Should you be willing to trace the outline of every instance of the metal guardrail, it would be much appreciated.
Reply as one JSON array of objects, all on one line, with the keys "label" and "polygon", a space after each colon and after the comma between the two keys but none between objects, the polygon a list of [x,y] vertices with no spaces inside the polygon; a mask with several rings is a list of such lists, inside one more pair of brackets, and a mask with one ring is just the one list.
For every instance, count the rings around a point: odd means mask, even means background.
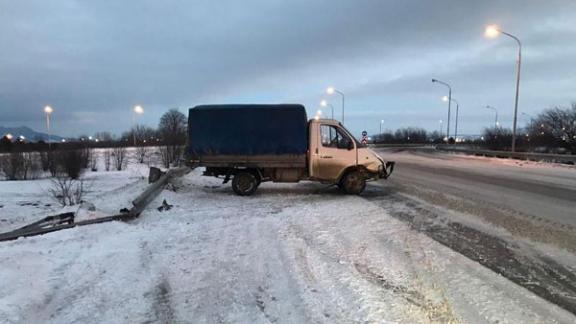
[{"label": "metal guardrail", "polygon": [[562,154],[535,153],[519,152],[498,151],[488,150],[465,149],[453,148],[441,146],[437,146],[436,150],[448,152],[471,154],[472,155],[491,157],[515,159],[537,161],[555,162],[562,163],[576,164],[576,155]]},{"label": "metal guardrail", "polygon": [[13,231],[5,233],[0,233],[0,241],[5,241],[14,240],[19,238],[44,234],[60,230],[69,228],[118,220],[123,221],[127,221],[138,217],[148,204],[154,200],[168,182],[174,177],[181,176],[192,170],[188,167],[180,167],[182,168],[172,169],[161,175],[161,177],[147,187],[145,191],[135,198],[132,202],[133,207],[126,212],[116,215],[87,220],[76,222],[74,220],[74,213],[67,213],[46,217],[38,221],[17,229]]}]

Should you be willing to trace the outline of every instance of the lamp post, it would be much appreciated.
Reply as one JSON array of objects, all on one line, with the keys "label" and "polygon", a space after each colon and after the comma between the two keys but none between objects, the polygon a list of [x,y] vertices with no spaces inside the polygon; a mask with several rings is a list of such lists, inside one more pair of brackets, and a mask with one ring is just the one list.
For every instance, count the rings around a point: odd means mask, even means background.
[{"label": "lamp post", "polygon": [[345,96],[343,92],[339,91],[333,87],[329,87],[326,89],[326,93],[330,95],[337,93],[341,96],[342,102],[342,119],[341,121],[343,125],[344,123],[345,105]]},{"label": "lamp post", "polygon": [[50,117],[54,110],[53,109],[51,106],[48,105],[44,107],[44,111],[46,116],[46,124],[48,137],[48,141],[49,153],[50,155],[51,149],[51,138],[50,121]]},{"label": "lamp post", "polygon": [[448,141],[450,129],[450,122],[451,108],[451,104],[452,100],[451,95],[452,90],[450,85],[447,83],[436,79],[432,79],[432,83],[438,83],[443,85],[447,87],[449,91],[448,98],[448,114],[447,125],[446,138]]},{"label": "lamp post", "polygon": [[439,120],[439,133],[441,137],[442,132],[442,128],[443,120]]},{"label": "lamp post", "polygon": [[380,130],[379,134],[382,134],[382,125],[383,127],[384,120],[381,120],[380,123]]},{"label": "lamp post", "polygon": [[501,34],[505,35],[513,39],[517,42],[518,46],[517,72],[516,77],[515,105],[514,110],[513,127],[512,142],[511,151],[515,153],[516,141],[517,115],[518,109],[519,93],[520,81],[521,69],[522,45],[520,40],[515,36],[506,32],[502,31],[498,26],[494,25],[489,25],[485,31],[485,35],[490,38],[494,38]]},{"label": "lamp post", "polygon": [[498,128],[499,124],[498,119],[498,110],[496,108],[489,105],[488,105],[484,108],[494,110],[495,114],[495,128]]},{"label": "lamp post", "polygon": [[[530,120],[530,127],[532,127],[532,126],[535,122],[535,120],[532,115],[531,115],[527,113],[523,112],[520,114],[527,116]],[[576,120],[575,123],[576,125]]]},{"label": "lamp post", "polygon": [[334,108],[332,104],[328,102],[326,101],[328,100],[321,100],[320,105],[323,107],[330,106],[331,110],[331,119],[334,119]]},{"label": "lamp post", "polygon": [[133,137],[133,145],[136,146],[136,116],[139,115],[143,114],[144,111],[142,106],[138,105],[135,105],[133,109],[133,131],[132,129]]},{"label": "lamp post", "polygon": [[450,100],[451,101],[455,103],[456,103],[456,109],[455,128],[455,134],[454,138],[456,141],[458,129],[459,107],[459,103],[456,99],[452,98],[447,98],[449,97],[445,96],[441,99],[446,102]]}]

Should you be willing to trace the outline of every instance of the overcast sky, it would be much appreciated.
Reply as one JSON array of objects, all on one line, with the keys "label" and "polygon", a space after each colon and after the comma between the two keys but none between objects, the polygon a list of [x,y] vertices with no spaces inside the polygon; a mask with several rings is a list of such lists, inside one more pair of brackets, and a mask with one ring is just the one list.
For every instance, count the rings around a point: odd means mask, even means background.
[{"label": "overcast sky", "polygon": [[[511,126],[514,99],[516,42],[505,36],[487,40],[483,34],[486,25],[492,23],[519,37],[524,44],[520,110],[532,115],[549,106],[568,105],[576,100],[576,1],[533,0],[485,1],[387,1],[383,0],[315,1],[308,0],[184,1],[92,1],[0,0],[0,126],[29,126],[38,130],[44,129],[42,108],[48,104],[54,107],[53,122],[56,134],[72,136],[103,131],[121,133],[132,125],[132,106],[140,103],[146,111],[138,121],[155,127],[161,114],[170,108],[178,108],[185,114],[190,106],[212,103],[303,103],[312,118],[322,98],[331,99],[338,116],[341,108],[339,97],[325,95],[326,86],[333,86],[346,94],[346,125],[354,132],[377,132],[381,118],[387,130],[411,125],[437,130],[441,119],[446,123],[447,106],[439,99],[448,92],[440,85],[431,83],[432,77],[448,82],[453,86],[453,95],[460,103],[460,133],[478,134],[495,119],[493,113],[484,106],[497,106],[503,126]],[[519,115],[521,126],[527,118]]]}]

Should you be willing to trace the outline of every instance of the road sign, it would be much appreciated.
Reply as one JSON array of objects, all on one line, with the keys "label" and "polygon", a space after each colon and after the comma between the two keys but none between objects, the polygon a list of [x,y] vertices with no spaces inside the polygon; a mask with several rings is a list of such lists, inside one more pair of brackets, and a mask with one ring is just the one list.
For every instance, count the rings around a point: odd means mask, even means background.
[{"label": "road sign", "polygon": [[367,134],[367,131],[364,130],[362,133],[362,136],[367,136],[368,132]]}]

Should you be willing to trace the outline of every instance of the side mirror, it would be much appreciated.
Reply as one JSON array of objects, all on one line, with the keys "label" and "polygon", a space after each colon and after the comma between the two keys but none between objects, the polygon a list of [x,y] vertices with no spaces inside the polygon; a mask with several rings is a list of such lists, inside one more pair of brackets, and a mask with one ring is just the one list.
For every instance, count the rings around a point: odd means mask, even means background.
[{"label": "side mirror", "polygon": [[354,149],[354,143],[351,141],[349,141],[347,147],[348,150],[350,150]]}]

